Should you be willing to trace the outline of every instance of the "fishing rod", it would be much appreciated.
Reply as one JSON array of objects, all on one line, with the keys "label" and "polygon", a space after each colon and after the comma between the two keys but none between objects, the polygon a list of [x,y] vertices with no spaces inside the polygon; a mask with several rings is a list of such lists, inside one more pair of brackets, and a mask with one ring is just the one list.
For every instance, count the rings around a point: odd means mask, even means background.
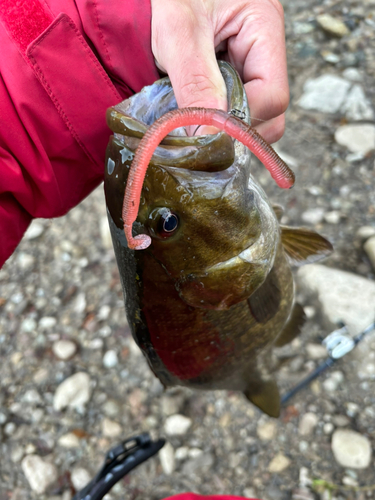
[{"label": "fishing rod", "polygon": [[339,328],[328,335],[321,343],[326,347],[328,354],[328,358],[324,361],[314,370],[309,374],[300,382],[286,393],[281,399],[281,404],[284,405],[297,393],[306,387],[322,373],[332,366],[338,360],[353,350],[364,337],[375,329],[375,321],[371,324],[355,337],[350,336],[347,326],[344,324]]}]

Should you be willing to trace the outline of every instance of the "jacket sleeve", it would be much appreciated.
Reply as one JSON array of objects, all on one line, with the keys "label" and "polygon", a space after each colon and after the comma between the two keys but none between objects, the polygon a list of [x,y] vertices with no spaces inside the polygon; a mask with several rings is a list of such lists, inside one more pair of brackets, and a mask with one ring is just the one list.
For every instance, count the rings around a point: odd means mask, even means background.
[{"label": "jacket sleeve", "polygon": [[105,121],[105,110],[136,92],[144,86],[153,83],[158,77],[151,50],[151,9],[149,0],[114,0],[109,3],[104,0],[93,2],[86,0],[35,0],[28,2],[15,3],[11,0],[4,0],[0,7],[0,43],[2,55],[0,59],[0,113],[3,125],[0,130],[0,268],[15,249],[32,218],[41,217],[46,218],[64,215],[90,193],[103,180],[105,151],[110,133]]}]

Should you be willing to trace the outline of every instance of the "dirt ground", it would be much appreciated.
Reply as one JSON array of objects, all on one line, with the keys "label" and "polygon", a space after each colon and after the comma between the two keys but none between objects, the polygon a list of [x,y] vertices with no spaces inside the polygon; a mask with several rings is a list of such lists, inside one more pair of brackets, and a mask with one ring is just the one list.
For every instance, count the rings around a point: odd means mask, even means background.
[{"label": "dirt ground", "polygon": [[[335,460],[331,447],[332,433],[339,428],[350,429],[364,436],[375,451],[375,378],[359,380],[354,356],[350,354],[332,369],[340,383],[327,392],[323,382],[332,377],[332,370],[291,400],[277,421],[264,416],[239,394],[223,392],[200,392],[177,388],[165,391],[153,375],[131,337],[124,312],[121,286],[113,252],[108,240],[104,197],[101,187],[64,218],[39,222],[40,234],[23,241],[0,274],[0,500],[53,499],[69,500],[73,485],[81,485],[99,469],[108,448],[124,438],[147,430],[154,436],[166,436],[165,425],[171,415],[183,415],[190,426],[167,438],[169,444],[162,460],[153,458],[119,483],[107,499],[160,499],[179,492],[192,491],[203,494],[232,494],[269,500],[329,498],[362,500],[375,497],[375,457],[365,469],[346,469]],[[373,152],[354,162],[347,148],[334,142],[335,130],[349,121],[342,112],[330,113],[302,109],[298,104],[306,81],[327,74],[342,76],[346,68],[356,68],[361,76],[360,83],[369,102],[375,103],[375,1],[344,1],[284,0],[291,100],[286,121],[286,132],[277,149],[290,157],[297,181],[293,191],[282,191],[273,184],[264,168],[254,164],[254,174],[260,181],[271,199],[285,207],[284,224],[313,227],[333,243],[336,252],[325,261],[325,265],[357,274],[371,281],[375,281],[375,272],[355,235],[360,227],[375,226],[375,158]],[[301,337],[292,344],[293,361],[281,369],[277,381],[283,393],[319,363],[305,346],[318,343],[329,333],[315,314],[307,321]],[[56,409],[54,402],[59,384],[77,372],[88,373],[89,401],[79,408]],[[41,493],[34,492],[24,474],[25,456],[41,456],[46,471],[56,475],[56,480]],[[346,23],[350,33],[340,39],[318,27],[317,19],[324,12]],[[68,360],[58,359],[56,346],[61,339],[67,339],[76,350]],[[314,487],[313,480],[327,481],[339,487]],[[367,345],[375,352],[375,339]],[[310,428],[305,414],[312,414]]]}]

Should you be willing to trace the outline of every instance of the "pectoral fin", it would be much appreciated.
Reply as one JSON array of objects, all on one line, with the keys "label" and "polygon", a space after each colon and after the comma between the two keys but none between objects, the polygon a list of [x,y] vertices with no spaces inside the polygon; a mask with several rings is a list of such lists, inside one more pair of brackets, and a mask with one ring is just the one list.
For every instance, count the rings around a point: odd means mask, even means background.
[{"label": "pectoral fin", "polygon": [[247,300],[251,313],[256,321],[263,324],[265,323],[275,316],[279,309],[281,300],[281,293],[276,273],[273,267],[265,280],[265,281]]},{"label": "pectoral fin", "polygon": [[312,263],[321,260],[330,254],[333,250],[331,243],[313,230],[302,228],[293,228],[285,226],[281,226],[281,237],[282,243],[290,264],[296,266],[300,266],[308,263]]},{"label": "pectoral fin", "polygon": [[286,324],[277,339],[274,345],[277,347],[282,347],[290,342],[300,334],[301,330],[306,318],[303,307],[299,303],[295,303],[291,314]]},{"label": "pectoral fin", "polygon": [[262,411],[271,417],[277,418],[280,414],[280,396],[278,388],[275,380],[272,378],[265,381],[258,381],[253,383],[244,393],[247,399],[256,406]]},{"label": "pectoral fin", "polygon": [[271,206],[276,216],[279,223],[284,213],[284,209],[281,205],[275,204]]}]

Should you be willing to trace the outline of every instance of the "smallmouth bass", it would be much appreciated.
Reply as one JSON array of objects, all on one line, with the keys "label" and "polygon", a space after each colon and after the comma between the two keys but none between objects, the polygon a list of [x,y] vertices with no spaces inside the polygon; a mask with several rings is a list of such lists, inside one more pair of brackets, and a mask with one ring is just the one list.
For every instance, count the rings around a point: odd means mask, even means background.
[{"label": "smallmouth bass", "polygon": [[[177,106],[169,79],[165,77],[107,112],[107,121],[114,134],[107,149],[105,183],[105,190],[110,228],[124,293],[127,316],[135,340],[146,357],[152,370],[165,386],[181,385],[199,389],[222,389],[242,391],[250,401],[270,416],[279,416],[280,399],[271,364],[272,347],[284,345],[298,335],[304,320],[303,309],[295,300],[291,266],[317,261],[332,252],[331,244],[312,230],[279,226],[280,210],[271,206],[264,192],[250,173],[251,151],[222,132],[215,135],[188,137],[183,129],[177,129],[163,140],[152,157],[142,189],[139,213],[132,232],[150,235],[152,242],[149,248],[139,251],[129,249],[123,232],[122,203],[130,166],[140,140],[154,121]],[[245,92],[238,75],[228,63],[219,63],[227,88],[229,110],[235,110],[247,124],[251,122]]]}]

